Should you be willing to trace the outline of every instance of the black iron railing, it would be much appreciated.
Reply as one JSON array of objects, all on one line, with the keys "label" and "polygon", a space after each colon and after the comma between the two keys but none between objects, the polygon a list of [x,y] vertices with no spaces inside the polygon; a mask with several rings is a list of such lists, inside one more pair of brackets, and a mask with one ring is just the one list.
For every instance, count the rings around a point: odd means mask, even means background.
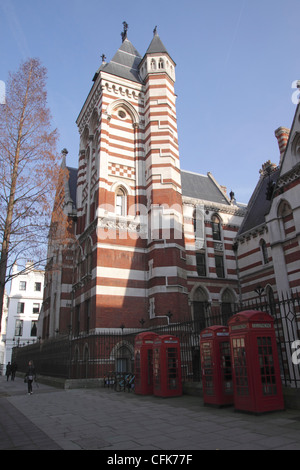
[{"label": "black iron railing", "polygon": [[[28,346],[13,348],[13,360],[17,361],[19,370],[26,370],[29,360],[33,360],[39,374],[63,378],[76,378],[80,379],[112,377],[117,373],[134,373],[134,348],[135,338],[138,333],[148,330],[139,328],[133,329],[120,328],[113,331],[105,331],[94,334],[84,334],[77,337],[63,336],[41,342]],[[290,297],[282,298],[271,303],[265,302],[261,295],[258,301],[245,304],[231,306],[231,309],[221,310],[213,313],[208,305],[202,318],[197,321],[189,320],[158,327],[150,330],[158,334],[169,334],[179,337],[181,349],[182,378],[184,382],[199,382],[201,378],[199,334],[206,327],[214,325],[222,325],[226,326],[229,318],[236,313],[245,310],[260,310],[273,315],[277,341],[283,385],[300,388],[300,367],[297,362],[298,356],[300,361],[300,344],[298,347],[299,353],[297,357],[297,347],[300,336],[300,296],[296,294]]]}]

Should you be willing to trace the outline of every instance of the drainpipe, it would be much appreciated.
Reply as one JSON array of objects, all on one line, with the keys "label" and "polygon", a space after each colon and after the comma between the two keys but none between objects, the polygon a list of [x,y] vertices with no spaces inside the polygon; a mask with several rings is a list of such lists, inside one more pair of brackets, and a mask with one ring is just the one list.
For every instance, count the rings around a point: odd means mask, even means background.
[{"label": "drainpipe", "polygon": [[242,292],[241,287],[240,276],[238,260],[238,242],[235,242],[232,247],[233,251],[234,251],[236,264],[236,270],[238,283],[239,301],[241,305],[242,303]]}]

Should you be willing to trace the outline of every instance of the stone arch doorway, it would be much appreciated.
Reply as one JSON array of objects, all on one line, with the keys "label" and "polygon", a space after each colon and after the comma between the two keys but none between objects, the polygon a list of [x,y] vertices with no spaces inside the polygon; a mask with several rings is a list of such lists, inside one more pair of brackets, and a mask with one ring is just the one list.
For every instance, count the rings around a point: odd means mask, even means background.
[{"label": "stone arch doorway", "polygon": [[195,329],[198,333],[202,330],[207,326],[207,322],[209,309],[209,301],[208,296],[206,292],[202,287],[199,287],[194,291],[192,300],[193,310],[193,318],[195,325]]},{"label": "stone arch doorway", "polygon": [[234,314],[235,310],[236,297],[233,291],[229,288],[225,288],[221,296],[221,320],[223,325],[226,326],[227,324],[228,319]]},{"label": "stone arch doorway", "polygon": [[134,350],[133,346],[129,343],[125,342],[122,342],[115,346],[113,353],[115,362],[115,371],[118,373],[129,373],[133,372]]}]

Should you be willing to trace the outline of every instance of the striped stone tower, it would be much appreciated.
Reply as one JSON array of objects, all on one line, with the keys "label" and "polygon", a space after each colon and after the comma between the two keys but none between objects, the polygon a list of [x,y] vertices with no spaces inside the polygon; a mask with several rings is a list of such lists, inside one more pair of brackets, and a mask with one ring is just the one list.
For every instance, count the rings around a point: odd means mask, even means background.
[{"label": "striped stone tower", "polygon": [[144,83],[145,103],[144,109],[145,117],[144,143],[146,188],[149,222],[148,265],[149,280],[148,285],[149,309],[149,315],[151,319],[162,316],[172,314],[172,321],[187,317],[186,263],[182,225],[182,210],[181,181],[178,144],[176,110],[176,97],[174,89],[175,79],[175,64],[162,42],[155,27],[153,38],[145,55],[139,66],[140,74]]},{"label": "striped stone tower", "polygon": [[160,39],[156,29],[150,45],[144,57],[140,55],[127,37],[128,24],[124,23],[121,46],[109,63],[103,54],[101,64],[93,79],[93,85],[77,120],[80,137],[80,145],[77,187],[77,223],[76,274],[73,285],[74,301],[73,325],[78,325],[78,330],[86,327],[90,331],[105,328],[138,327],[142,324],[153,325],[174,321],[187,316],[187,298],[184,241],[182,231],[182,205],[174,87],[175,77],[175,64]]}]

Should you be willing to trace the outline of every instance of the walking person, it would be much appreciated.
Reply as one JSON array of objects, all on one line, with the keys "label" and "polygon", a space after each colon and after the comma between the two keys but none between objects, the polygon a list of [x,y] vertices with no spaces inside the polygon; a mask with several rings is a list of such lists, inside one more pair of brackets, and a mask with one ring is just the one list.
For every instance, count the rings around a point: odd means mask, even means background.
[{"label": "walking person", "polygon": [[32,384],[34,379],[36,379],[36,372],[33,363],[33,361],[29,361],[29,363],[25,378],[26,382],[27,380],[28,390],[28,394],[32,394],[33,393],[32,388]]},{"label": "walking person", "polygon": [[11,376],[11,364],[9,361],[6,367],[6,374],[5,374],[7,377],[7,382],[9,379],[10,374]]},{"label": "walking person", "polygon": [[14,361],[11,366],[11,380],[14,381],[16,373],[18,366],[17,368],[17,363]]}]

